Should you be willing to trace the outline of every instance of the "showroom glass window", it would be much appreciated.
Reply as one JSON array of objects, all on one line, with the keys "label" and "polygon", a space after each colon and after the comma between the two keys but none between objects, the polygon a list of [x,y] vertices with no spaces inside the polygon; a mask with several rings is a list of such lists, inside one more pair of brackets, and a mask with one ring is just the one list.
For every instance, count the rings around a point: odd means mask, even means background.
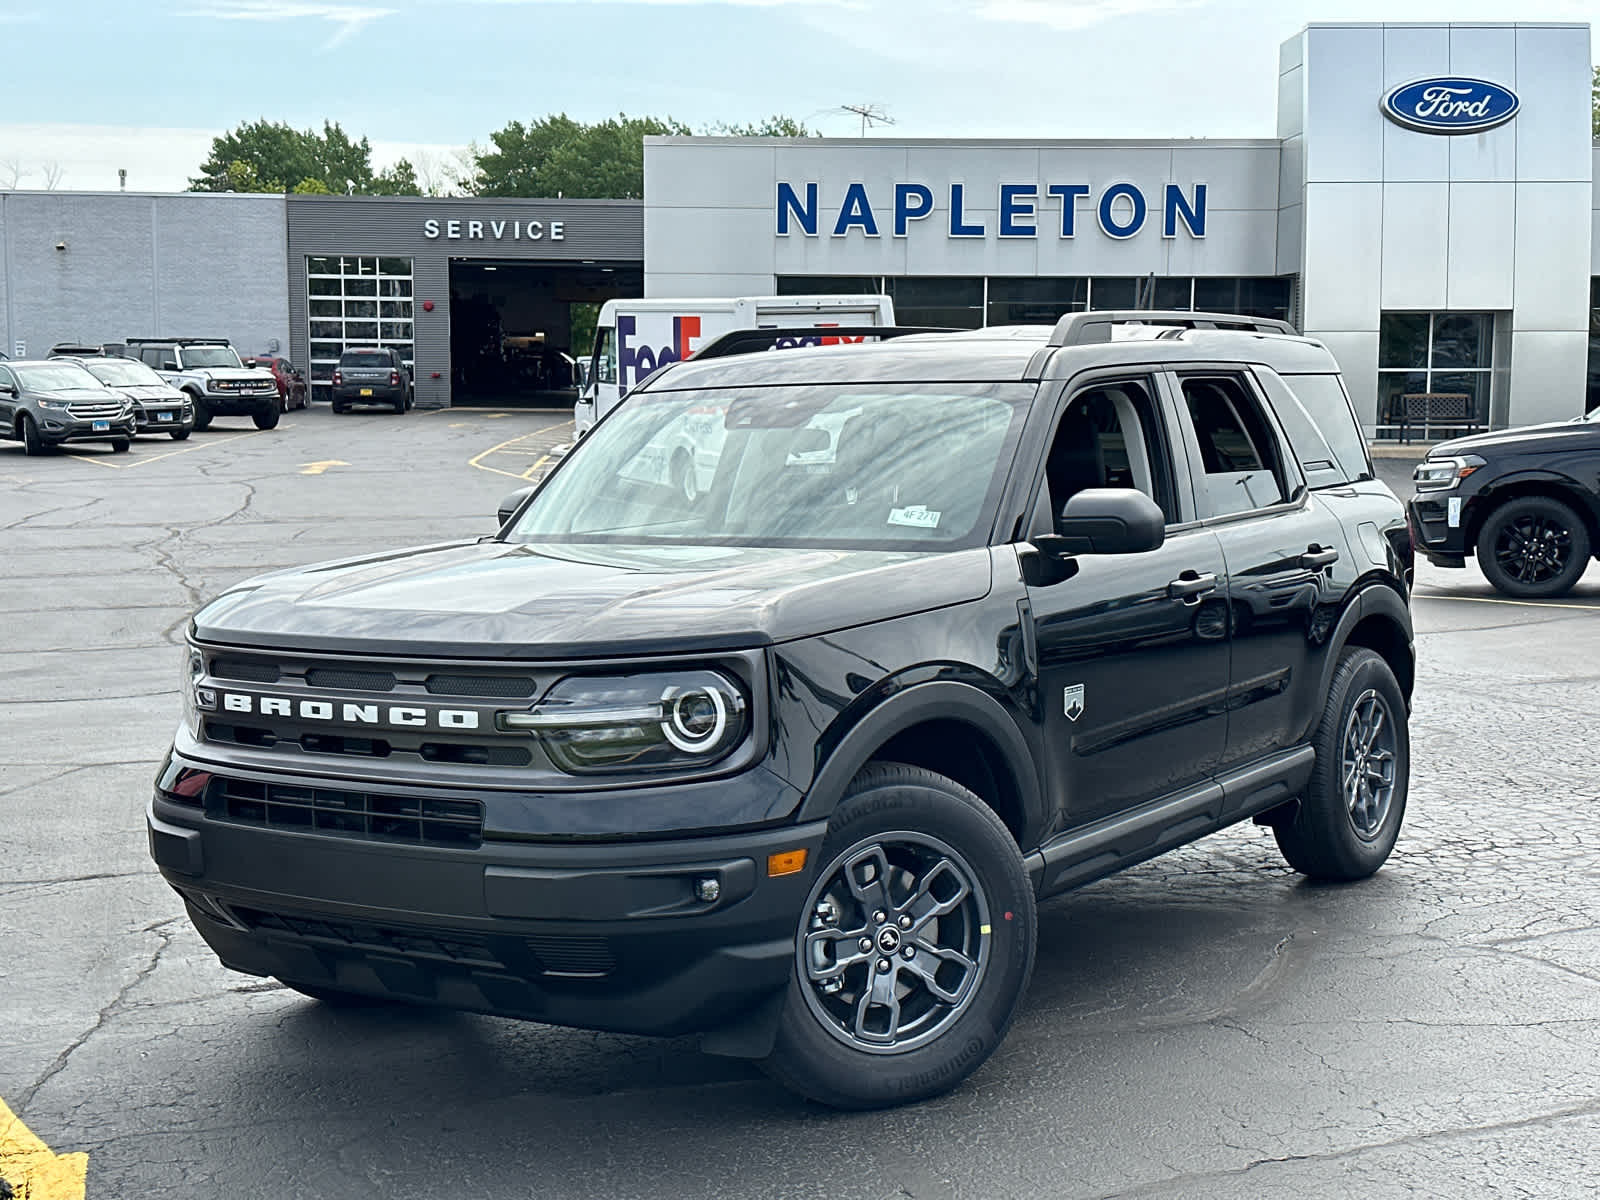
[{"label": "showroom glass window", "polygon": [[1459,313],[1393,312],[1382,314],[1380,322],[1377,437],[1383,438],[1436,438],[1488,427],[1494,320],[1490,313]]},{"label": "showroom glass window", "polygon": [[894,298],[897,322],[904,325],[926,325],[971,328],[987,325],[1052,324],[1070,312],[1147,308],[1190,311],[1213,311],[1284,320],[1291,318],[1292,277],[1003,277],[909,277],[792,275],[776,277],[777,295],[830,294],[887,294]]},{"label": "showroom glass window", "polygon": [[313,388],[327,388],[333,368],[346,348],[391,347],[397,350],[408,367],[413,367],[414,331],[413,308],[413,260],[407,256],[307,256],[308,317],[311,376]]},{"label": "showroom glass window", "polygon": [[1589,322],[1588,363],[1585,409],[1590,412],[1600,407],[1600,278],[1591,278],[1591,308]]}]

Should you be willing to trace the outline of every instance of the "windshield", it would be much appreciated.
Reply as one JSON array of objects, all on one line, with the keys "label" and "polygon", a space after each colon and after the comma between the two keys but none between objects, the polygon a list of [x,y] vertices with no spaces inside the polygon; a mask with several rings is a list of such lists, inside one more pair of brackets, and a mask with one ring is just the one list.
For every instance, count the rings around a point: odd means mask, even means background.
[{"label": "windshield", "polygon": [[230,346],[183,346],[181,351],[184,368],[207,367],[238,368],[242,366],[234,349]]},{"label": "windshield", "polygon": [[506,537],[512,541],[694,544],[948,550],[984,544],[1021,422],[1036,388],[1026,384],[832,384],[635,394],[578,445]]},{"label": "windshield", "polygon": [[126,386],[159,385],[163,383],[160,377],[145,364],[132,359],[104,359],[84,360],[83,367],[101,381],[108,384]]},{"label": "windshield", "polygon": [[98,388],[102,386],[84,368],[74,363],[58,363],[45,365],[30,365],[13,367],[24,387],[31,391],[54,392],[78,388]]}]

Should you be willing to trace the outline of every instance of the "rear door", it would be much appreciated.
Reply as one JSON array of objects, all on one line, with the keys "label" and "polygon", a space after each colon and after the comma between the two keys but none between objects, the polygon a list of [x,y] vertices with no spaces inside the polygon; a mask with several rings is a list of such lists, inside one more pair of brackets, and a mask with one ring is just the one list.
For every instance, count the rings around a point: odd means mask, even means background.
[{"label": "rear door", "polygon": [[1027,588],[1038,655],[1038,675],[1046,738],[1047,778],[1071,828],[1205,780],[1221,760],[1226,734],[1229,620],[1222,587],[1226,568],[1216,532],[1196,521],[1189,495],[1188,470],[1164,420],[1157,372],[1103,375],[1069,393],[1054,426],[1029,536],[1049,531],[1067,498],[1089,487],[1132,487],[1147,492],[1168,515],[1165,545],[1142,554],[1079,555],[1071,578]]},{"label": "rear door", "polygon": [[1232,628],[1226,747],[1220,765],[1225,769],[1303,742],[1322,705],[1320,682],[1328,635],[1337,617],[1352,559],[1339,521],[1307,487],[1303,473],[1252,372],[1246,368],[1209,366],[1169,374],[1183,433],[1195,471],[1195,502],[1202,521],[1219,539],[1226,566],[1226,598]]}]

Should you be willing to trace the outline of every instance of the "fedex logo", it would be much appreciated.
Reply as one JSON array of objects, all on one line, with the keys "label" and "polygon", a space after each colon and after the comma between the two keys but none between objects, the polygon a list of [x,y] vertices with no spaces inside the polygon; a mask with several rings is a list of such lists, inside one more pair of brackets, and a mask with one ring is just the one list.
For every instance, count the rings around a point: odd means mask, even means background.
[{"label": "fedex logo", "polygon": [[[804,347],[831,346],[845,344],[863,344],[866,336],[828,335],[807,334],[803,336],[778,338],[773,345],[772,349],[786,349]],[[835,322],[818,322],[819,328],[838,324]],[[763,325],[759,328],[767,329],[780,328],[775,325]]]},{"label": "fedex logo", "polygon": [[641,339],[638,328],[638,317],[630,315],[618,315],[616,327],[619,383],[624,392],[639,384],[661,366],[686,359],[693,354],[702,335],[701,316],[675,316],[671,318],[671,341],[665,345],[653,345]]}]

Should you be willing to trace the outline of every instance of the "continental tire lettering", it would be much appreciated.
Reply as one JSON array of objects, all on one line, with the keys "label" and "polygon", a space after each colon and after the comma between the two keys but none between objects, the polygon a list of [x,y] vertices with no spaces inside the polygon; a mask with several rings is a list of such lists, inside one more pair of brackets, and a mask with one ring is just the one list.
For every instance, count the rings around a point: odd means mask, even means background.
[{"label": "continental tire lettering", "polygon": [[937,1067],[915,1075],[901,1078],[895,1082],[894,1089],[901,1092],[918,1092],[930,1086],[935,1085],[961,1072],[966,1066],[985,1053],[985,1039],[974,1035],[966,1044],[960,1052]]}]

